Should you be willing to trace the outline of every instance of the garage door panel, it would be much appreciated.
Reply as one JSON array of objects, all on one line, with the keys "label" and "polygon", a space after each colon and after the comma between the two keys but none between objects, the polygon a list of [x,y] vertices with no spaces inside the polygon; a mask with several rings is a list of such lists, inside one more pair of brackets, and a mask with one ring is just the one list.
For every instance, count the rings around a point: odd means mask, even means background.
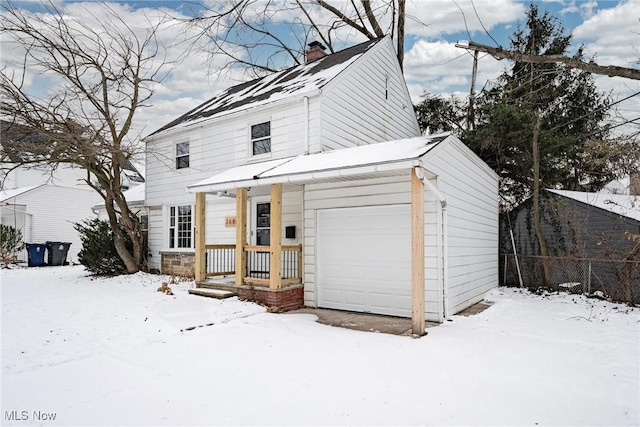
[{"label": "garage door panel", "polygon": [[344,299],[345,303],[353,305],[362,305],[366,303],[366,294],[362,291],[348,290],[344,292]]},{"label": "garage door panel", "polygon": [[367,277],[367,269],[364,265],[347,265],[343,267],[345,272],[344,277],[350,281],[354,280],[355,281],[354,285],[357,286],[357,282],[365,280]]},{"label": "garage door panel", "polygon": [[342,292],[341,290],[329,289],[322,289],[323,299],[324,299],[326,304],[338,304],[342,303]]},{"label": "garage door panel", "polygon": [[366,208],[353,208],[318,211],[316,263],[317,267],[318,305],[322,307],[411,317],[411,296],[410,274],[411,268],[410,205],[395,205]]},{"label": "garage door panel", "polygon": [[370,267],[367,271],[367,275],[370,280],[379,281],[383,281],[385,284],[396,279],[397,275],[397,271],[395,268],[388,266],[381,266],[379,265],[374,267]]},{"label": "garage door panel", "polygon": [[343,267],[342,265],[332,264],[326,264],[323,269],[323,274],[326,278],[331,279],[339,279],[343,277],[344,275],[343,271]]}]

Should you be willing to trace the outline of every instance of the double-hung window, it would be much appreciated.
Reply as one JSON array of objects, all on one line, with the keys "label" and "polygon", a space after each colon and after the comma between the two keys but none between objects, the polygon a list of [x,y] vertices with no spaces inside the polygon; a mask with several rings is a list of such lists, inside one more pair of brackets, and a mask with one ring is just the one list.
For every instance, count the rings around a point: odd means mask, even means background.
[{"label": "double-hung window", "polygon": [[169,248],[192,248],[193,234],[193,230],[192,205],[181,205],[179,206],[169,206]]},{"label": "double-hung window", "polygon": [[271,129],[270,122],[266,122],[258,124],[251,126],[251,138],[252,154],[257,155],[271,153]]},{"label": "double-hung window", "polygon": [[189,142],[180,142],[175,145],[176,148],[175,153],[176,151],[175,159],[176,169],[181,169],[189,167]]}]

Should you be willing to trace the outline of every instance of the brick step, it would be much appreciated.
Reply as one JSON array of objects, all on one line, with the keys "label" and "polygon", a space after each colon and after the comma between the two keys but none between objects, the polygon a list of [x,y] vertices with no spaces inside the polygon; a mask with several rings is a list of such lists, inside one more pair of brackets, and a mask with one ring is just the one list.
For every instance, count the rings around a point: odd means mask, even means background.
[{"label": "brick step", "polygon": [[215,298],[219,299],[223,299],[232,297],[237,296],[236,292],[225,290],[219,289],[198,288],[194,289],[189,289],[188,293],[199,296]]}]

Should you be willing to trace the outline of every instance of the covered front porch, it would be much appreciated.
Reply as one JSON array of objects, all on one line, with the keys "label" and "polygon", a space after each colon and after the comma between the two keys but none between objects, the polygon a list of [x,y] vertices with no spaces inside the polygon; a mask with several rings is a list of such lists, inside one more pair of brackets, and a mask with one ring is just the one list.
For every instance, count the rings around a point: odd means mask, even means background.
[{"label": "covered front porch", "polygon": [[[220,289],[236,293],[241,298],[259,302],[277,310],[288,310],[304,306],[307,291],[310,306],[320,306],[317,292],[324,284],[319,272],[322,268],[325,273],[329,269],[319,257],[318,245],[332,237],[319,234],[318,218],[326,213],[314,199],[320,193],[327,195],[329,190],[317,191],[317,186],[329,184],[344,189],[354,188],[365,193],[344,205],[359,206],[363,203],[375,212],[399,212],[403,209],[386,210],[385,204],[400,203],[407,207],[406,221],[410,222],[406,243],[408,261],[400,260],[410,268],[410,275],[374,280],[378,286],[385,280],[396,282],[401,279],[403,292],[407,292],[413,333],[422,336],[425,330],[425,184],[434,192],[420,158],[443,139],[418,138],[410,140],[364,146],[313,155],[301,156],[239,166],[220,173],[190,186],[187,190],[195,194],[195,276],[198,287]],[[207,241],[207,209],[215,208],[215,202],[208,203],[208,197],[225,197],[229,208],[229,197],[235,198],[235,215],[225,217],[225,225],[235,228],[235,243]],[[300,194],[297,211],[302,239],[291,245],[285,243],[290,227],[283,223],[283,186],[289,195],[293,186]],[[261,218],[255,214],[254,196],[259,194],[270,202],[268,244],[261,243],[255,221]],[[396,182],[394,196],[376,196],[375,188],[371,187],[369,195],[362,183],[368,180],[379,182]],[[332,242],[340,242],[340,248],[347,244],[354,251],[359,246],[341,238]],[[364,268],[355,263],[344,267],[353,271]],[[374,285],[366,280],[359,285],[365,289]],[[310,187],[316,187],[315,196],[308,192]],[[305,274],[311,286],[305,290]],[[376,293],[377,302],[385,293]],[[371,272],[380,270],[375,265]]]},{"label": "covered front porch", "polygon": [[248,194],[250,189],[245,187],[235,188],[235,216],[225,216],[225,227],[235,227],[235,243],[219,243],[206,241],[207,193],[218,198],[219,192],[197,192],[195,207],[195,280],[198,288],[222,290],[237,294],[240,298],[255,301],[266,305],[276,311],[286,311],[304,306],[303,283],[303,253],[301,244],[283,245],[282,194],[282,184],[272,184],[268,190],[269,200],[264,204],[270,209],[256,218],[265,227],[259,232],[266,232],[253,244],[249,243],[248,234],[250,213],[248,206]]}]

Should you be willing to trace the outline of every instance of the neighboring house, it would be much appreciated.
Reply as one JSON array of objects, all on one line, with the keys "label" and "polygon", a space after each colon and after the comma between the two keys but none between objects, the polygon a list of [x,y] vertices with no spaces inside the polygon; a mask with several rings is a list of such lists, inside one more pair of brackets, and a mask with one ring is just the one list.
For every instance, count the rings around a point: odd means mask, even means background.
[{"label": "neighboring house", "polygon": [[[81,241],[72,224],[93,217],[91,207],[97,200],[98,196],[92,189],[86,188],[48,184],[41,184],[0,190],[0,219],[2,224],[12,226],[22,231],[24,242],[29,243],[44,243],[48,241],[67,242],[71,243],[67,257],[68,262],[77,262],[77,255],[81,248]],[[26,250],[18,254],[18,260],[27,261]]]},{"label": "neighboring house", "polygon": [[[11,225],[22,230],[25,243],[44,243],[48,241],[72,242],[67,257],[68,262],[77,262],[77,255],[81,248],[81,241],[77,232],[73,227],[74,223],[96,217],[91,208],[102,200],[97,192],[85,183],[87,172],[79,167],[62,164],[53,170],[47,163],[39,164],[21,165],[20,162],[25,159],[7,158],[3,155],[2,167],[3,171],[0,189],[0,207],[2,224]],[[48,142],[25,126],[0,120],[1,143],[18,142],[25,144],[44,144]],[[127,187],[137,185],[145,180],[131,163],[125,170],[123,185]],[[27,261],[26,250],[18,258]]]},{"label": "neighboring house", "polygon": [[[141,184],[123,192],[123,194],[128,205],[132,212],[137,214],[139,219],[142,224],[147,224],[148,220],[148,210],[145,203],[145,184]],[[92,209],[95,214],[97,214],[98,219],[108,221],[108,214],[107,214],[104,202],[93,206]]]},{"label": "neighboring house", "polygon": [[[640,234],[640,196],[636,194],[616,194],[635,187],[629,186],[627,178],[626,185],[614,182],[599,192],[582,192],[563,190],[547,190],[543,192],[541,200],[542,215],[542,229],[549,256],[591,261],[572,263],[568,261],[554,263],[552,270],[552,278],[557,285],[563,282],[582,282],[591,286],[591,291],[601,289],[610,294],[616,291],[621,281],[628,280],[634,283],[636,297],[640,297],[640,260],[638,256],[631,257],[637,261],[636,265],[614,261],[626,260],[639,243],[632,237]],[[533,225],[532,200],[529,199],[509,214],[517,254],[521,256],[540,256],[539,245]],[[514,253],[509,232],[509,223],[504,216],[502,223],[502,253]],[[623,274],[625,265],[631,268],[631,279]],[[612,193],[611,188],[617,189]]]},{"label": "neighboring house", "polygon": [[422,315],[437,322],[478,301],[498,282],[498,207],[497,176],[456,137],[445,135],[422,138],[406,86],[389,37],[366,42],[325,57],[320,44],[312,43],[307,53],[318,59],[229,89],[147,136],[147,172],[146,203],[149,209],[150,266],[168,274],[195,275],[198,286],[222,287],[211,283],[217,276],[234,275],[231,288],[244,298],[254,299],[284,310],[304,305],[412,317],[417,325]]}]

